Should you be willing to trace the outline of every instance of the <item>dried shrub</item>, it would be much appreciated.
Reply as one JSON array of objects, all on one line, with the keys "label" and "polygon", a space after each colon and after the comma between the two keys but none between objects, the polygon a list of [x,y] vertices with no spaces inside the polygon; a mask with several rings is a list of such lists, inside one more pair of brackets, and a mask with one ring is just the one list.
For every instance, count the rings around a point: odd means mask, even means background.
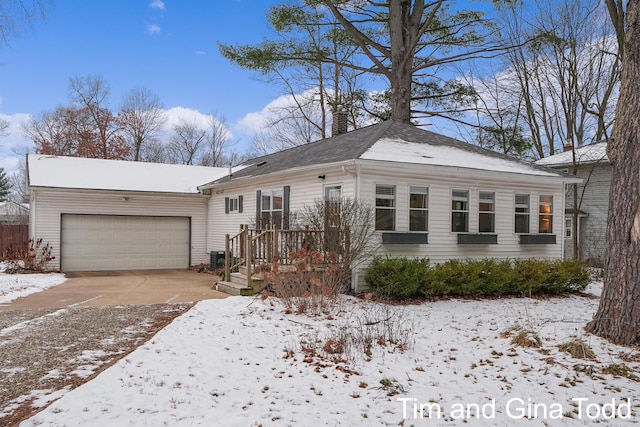
[{"label": "dried shrub", "polygon": [[22,245],[11,247],[6,251],[4,260],[7,264],[6,273],[33,272],[45,271],[49,262],[56,258],[52,254],[52,247],[48,242],[44,244],[43,239],[32,240],[31,238],[28,242]]},{"label": "dried shrub", "polygon": [[530,330],[525,329],[521,329],[511,340],[511,344],[526,348],[538,348],[542,347],[542,341],[538,335],[534,332]]},{"label": "dried shrub", "polygon": [[270,284],[276,297],[280,298],[287,311],[299,314],[318,315],[322,314],[329,315],[335,312],[337,305],[337,297],[345,288],[346,274],[337,263],[337,255],[332,253],[327,254],[326,260],[319,251],[309,251],[304,247],[298,251],[289,253],[289,265],[283,267],[278,257],[274,257],[273,265],[270,271],[265,273],[266,282]]}]

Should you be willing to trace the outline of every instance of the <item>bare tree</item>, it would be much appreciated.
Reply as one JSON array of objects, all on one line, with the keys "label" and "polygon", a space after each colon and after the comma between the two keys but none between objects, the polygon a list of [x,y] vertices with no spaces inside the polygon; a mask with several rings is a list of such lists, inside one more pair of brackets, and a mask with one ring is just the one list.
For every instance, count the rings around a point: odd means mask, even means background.
[{"label": "bare tree", "polygon": [[598,0],[564,0],[560,2],[505,2],[501,8],[505,43],[514,46],[507,55],[507,67],[493,83],[501,97],[502,107],[496,104],[488,105],[486,109],[518,111],[520,121],[532,143],[535,159],[555,154],[557,148],[565,146],[579,147],[588,143],[605,139],[608,135],[612,126],[616,91],[619,85],[619,58],[616,47],[609,36],[611,27],[604,7]]},{"label": "bare tree", "polygon": [[86,75],[69,78],[69,94],[74,110],[74,119],[71,123],[79,140],[79,150],[84,157],[95,157],[109,159],[125,159],[130,151],[122,135],[122,128],[116,117],[108,107],[108,98],[110,94],[110,87],[101,76]]},{"label": "bare tree", "polygon": [[155,139],[166,122],[166,116],[164,112],[159,98],[149,90],[143,87],[136,87],[128,92],[125,97],[119,117],[120,122],[124,132],[127,137],[128,143],[131,148],[132,160],[137,161],[141,160],[141,153],[145,145],[150,141]]},{"label": "bare tree", "polygon": [[26,163],[23,158],[19,163],[17,170],[13,172],[10,176],[10,180],[12,189],[12,199],[18,203],[29,203],[29,196],[27,184]]},{"label": "bare tree", "polygon": [[12,0],[10,1],[0,1],[0,45],[7,44],[12,37],[20,33],[24,27],[32,27],[35,22],[45,18],[45,10],[46,6],[49,1],[45,0],[32,0],[28,1],[20,0]]},{"label": "bare tree", "polygon": [[173,135],[170,140],[169,144],[167,148],[168,152],[168,157],[171,163],[190,165],[198,164],[200,162],[206,138],[207,129],[202,127],[194,121],[190,122],[185,119],[181,119],[173,128]]},{"label": "bare tree", "polygon": [[170,163],[170,160],[167,145],[157,140],[151,140],[144,144],[141,150],[140,160],[145,162],[162,163]]},{"label": "bare tree", "polygon": [[351,270],[373,255],[379,247],[380,241],[375,235],[375,225],[374,210],[370,204],[354,199],[341,197],[332,199],[316,199],[312,204],[304,206],[303,210],[295,216],[302,224],[316,230],[324,230],[324,249],[328,252],[336,252],[340,255],[338,261],[343,283],[349,283]]},{"label": "bare tree", "polygon": [[222,117],[218,118],[216,114],[212,114],[207,117],[208,125],[203,144],[203,153],[200,162],[201,165],[206,166],[220,167],[229,166],[230,160],[227,153],[232,142],[230,133],[226,123],[226,117]]},{"label": "bare tree", "polygon": [[23,133],[35,143],[35,152],[44,154],[74,156],[78,156],[78,142],[69,121],[70,117],[69,108],[60,106],[52,111],[46,111],[37,116],[32,116],[28,124],[23,126]]}]

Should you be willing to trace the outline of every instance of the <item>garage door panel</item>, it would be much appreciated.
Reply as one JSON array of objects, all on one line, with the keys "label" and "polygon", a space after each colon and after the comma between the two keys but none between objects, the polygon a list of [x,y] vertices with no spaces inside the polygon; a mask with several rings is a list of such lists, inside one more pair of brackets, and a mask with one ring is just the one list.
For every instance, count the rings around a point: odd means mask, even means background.
[{"label": "garage door panel", "polygon": [[132,216],[84,215],[63,214],[61,236],[61,263],[63,271],[89,271],[183,268],[189,267],[190,243],[190,222],[188,217],[154,217]]}]

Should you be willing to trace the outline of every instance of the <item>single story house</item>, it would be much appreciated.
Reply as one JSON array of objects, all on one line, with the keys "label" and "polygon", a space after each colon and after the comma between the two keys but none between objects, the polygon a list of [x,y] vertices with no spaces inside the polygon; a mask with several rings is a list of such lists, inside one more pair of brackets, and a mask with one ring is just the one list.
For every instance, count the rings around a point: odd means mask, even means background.
[{"label": "single story house", "polygon": [[[453,258],[562,258],[564,247],[565,184],[579,181],[560,172],[524,162],[413,126],[387,121],[350,132],[340,129],[333,137],[250,160],[231,171],[225,169],[29,155],[28,164],[32,208],[31,217],[32,235],[44,238],[53,245],[57,268],[68,271],[146,268],[179,268],[206,261],[210,251],[224,251],[227,234],[237,232],[242,224],[287,228],[289,216],[318,199],[344,197],[366,201],[375,211],[375,228],[381,244],[378,252],[392,256],[427,257],[434,263]],[[359,271],[354,271],[353,289],[362,289]]]},{"label": "single story house", "polygon": [[[578,219],[577,228],[578,258],[594,266],[603,266],[606,253],[606,229],[612,168],[606,153],[607,143],[601,142],[580,147],[575,150],[575,176],[582,179],[582,183],[576,185]],[[564,237],[565,245],[564,254],[565,258],[573,258],[574,248],[573,244],[574,198],[574,186],[568,184],[565,195],[565,233]],[[538,160],[536,164],[548,167],[563,173],[574,175],[574,154],[572,149]]]},{"label": "single story house", "polygon": [[13,201],[5,201],[0,203],[0,225],[15,225],[28,224],[29,218],[29,204],[20,203]]}]

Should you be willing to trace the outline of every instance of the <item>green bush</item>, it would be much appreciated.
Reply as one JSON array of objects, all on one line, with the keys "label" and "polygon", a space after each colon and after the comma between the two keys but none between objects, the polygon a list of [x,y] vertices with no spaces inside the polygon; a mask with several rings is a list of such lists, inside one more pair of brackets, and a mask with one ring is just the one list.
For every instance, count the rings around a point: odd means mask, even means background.
[{"label": "green bush", "polygon": [[522,259],[510,260],[485,259],[476,261],[472,260],[451,260],[431,267],[426,259],[388,258],[376,257],[365,272],[365,279],[371,291],[379,297],[399,300],[418,297],[428,298],[441,296],[468,297],[519,296],[528,296],[541,294],[556,295],[582,291],[590,281],[589,269],[582,262],[575,261]]},{"label": "green bush", "polygon": [[419,290],[423,287],[428,275],[429,263],[428,259],[387,258],[375,257],[365,273],[365,280],[369,286],[370,290],[379,297],[400,300],[413,298],[419,295]]}]

